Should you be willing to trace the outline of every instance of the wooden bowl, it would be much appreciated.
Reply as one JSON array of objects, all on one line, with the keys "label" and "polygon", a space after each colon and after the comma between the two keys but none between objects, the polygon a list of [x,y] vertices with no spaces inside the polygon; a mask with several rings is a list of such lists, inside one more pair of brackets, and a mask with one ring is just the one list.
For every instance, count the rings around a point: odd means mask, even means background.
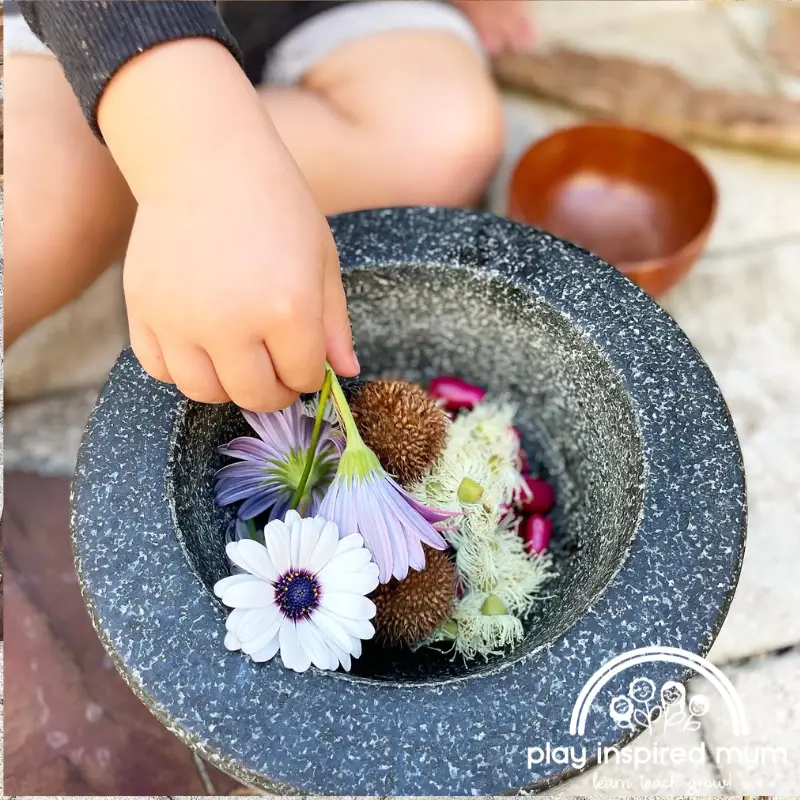
[{"label": "wooden bowl", "polygon": [[518,161],[512,176],[509,193],[509,215],[516,220],[529,223],[575,243],[603,258],[656,298],[671,288],[688,272],[706,244],[716,212],[717,194],[712,177],[695,156],[680,146],[654,133],[602,122],[563,129],[533,144]]}]

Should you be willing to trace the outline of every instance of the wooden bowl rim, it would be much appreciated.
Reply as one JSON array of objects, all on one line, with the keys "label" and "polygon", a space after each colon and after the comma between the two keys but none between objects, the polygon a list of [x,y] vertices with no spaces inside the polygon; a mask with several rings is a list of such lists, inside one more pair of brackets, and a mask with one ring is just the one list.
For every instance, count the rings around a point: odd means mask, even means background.
[{"label": "wooden bowl rim", "polygon": [[[649,129],[611,121],[596,121],[561,127],[529,144],[517,159],[512,170],[509,182],[507,204],[510,208],[513,199],[519,196],[520,171],[523,163],[529,159],[540,148],[556,139],[567,138],[577,132],[611,131],[623,134],[634,134],[643,138],[650,139],[677,152],[687,158],[687,162],[693,166],[707,185],[710,192],[710,202],[705,221],[697,234],[681,247],[664,256],[636,261],[628,261],[612,265],[626,274],[651,272],[670,267],[671,262],[681,261],[687,256],[691,257],[693,249],[698,249],[693,258],[699,257],[699,252],[709,235],[717,215],[719,200],[717,184],[710,171],[695,153],[675,140]],[[534,224],[524,220],[520,220],[529,224]]]}]

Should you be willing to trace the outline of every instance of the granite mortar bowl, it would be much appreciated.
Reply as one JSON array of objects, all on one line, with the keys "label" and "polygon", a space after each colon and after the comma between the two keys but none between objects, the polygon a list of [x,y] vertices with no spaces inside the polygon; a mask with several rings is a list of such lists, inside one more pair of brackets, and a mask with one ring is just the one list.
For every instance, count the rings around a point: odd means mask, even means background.
[{"label": "granite mortar bowl", "polygon": [[[80,453],[73,498],[73,533],[80,583],[96,629],[125,680],[166,726],[212,763],[245,782],[278,793],[382,795],[496,794],[524,787],[543,788],[577,773],[581,764],[528,764],[526,748],[540,745],[621,744],[638,731],[617,728],[600,693],[582,736],[570,735],[570,716],[582,687],[609,659],[639,648],[658,645],[705,655],[725,616],[738,578],[745,538],[745,482],[738,442],[726,407],[707,367],[672,320],[650,298],[593,255],[541,231],[489,215],[430,208],[359,212],[333,219],[357,346],[365,377],[392,376],[421,382],[441,373],[455,374],[517,402],[524,445],[556,489],[559,503],[553,549],[559,575],[526,625],[525,641],[500,657],[467,665],[437,652],[367,649],[351,674],[285,671],[278,661],[259,666],[221,647],[225,612],[211,595],[211,585],[225,574],[223,532],[231,511],[212,505],[212,477],[222,462],[215,448],[246,429],[234,406],[201,406],[147,377],[128,350],[120,357],[94,411]],[[686,680],[689,664],[672,660],[650,664],[647,676],[655,681]],[[622,673],[603,689],[612,697],[627,690]]]}]

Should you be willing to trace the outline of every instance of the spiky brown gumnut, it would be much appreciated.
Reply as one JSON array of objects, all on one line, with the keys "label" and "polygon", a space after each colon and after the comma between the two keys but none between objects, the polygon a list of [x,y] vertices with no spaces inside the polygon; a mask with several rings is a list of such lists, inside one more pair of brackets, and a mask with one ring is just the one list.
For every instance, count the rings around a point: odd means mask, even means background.
[{"label": "spiky brown gumnut", "polygon": [[426,565],[422,571],[410,570],[406,579],[399,581],[393,578],[389,583],[380,585],[371,596],[376,606],[376,615],[372,621],[376,630],[376,639],[383,644],[393,646],[409,645],[423,640],[450,616],[455,596],[456,573],[454,565],[447,553],[424,546]]},{"label": "spiky brown gumnut", "polygon": [[396,476],[401,484],[408,488],[418,481],[434,464],[444,449],[449,421],[445,413],[421,387],[401,380],[381,380],[364,384],[350,401],[350,409],[365,443],[371,448],[387,471]]}]

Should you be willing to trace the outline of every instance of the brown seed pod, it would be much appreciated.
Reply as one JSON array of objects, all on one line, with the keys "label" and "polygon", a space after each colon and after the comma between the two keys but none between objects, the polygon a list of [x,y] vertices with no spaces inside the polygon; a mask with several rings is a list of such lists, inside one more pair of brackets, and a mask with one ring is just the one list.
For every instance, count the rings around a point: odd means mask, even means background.
[{"label": "brown seed pod", "polygon": [[456,574],[454,565],[447,553],[424,546],[427,566],[421,571],[410,570],[405,580],[399,581],[392,579],[389,583],[380,585],[371,597],[376,606],[377,612],[373,620],[377,640],[383,644],[393,646],[409,645],[423,640],[450,616],[455,595]]},{"label": "brown seed pod", "polygon": [[407,488],[417,482],[436,461],[444,449],[449,422],[445,413],[421,387],[401,380],[381,380],[365,384],[350,401],[350,409],[365,443],[373,450],[386,470],[397,477],[400,483]]}]

